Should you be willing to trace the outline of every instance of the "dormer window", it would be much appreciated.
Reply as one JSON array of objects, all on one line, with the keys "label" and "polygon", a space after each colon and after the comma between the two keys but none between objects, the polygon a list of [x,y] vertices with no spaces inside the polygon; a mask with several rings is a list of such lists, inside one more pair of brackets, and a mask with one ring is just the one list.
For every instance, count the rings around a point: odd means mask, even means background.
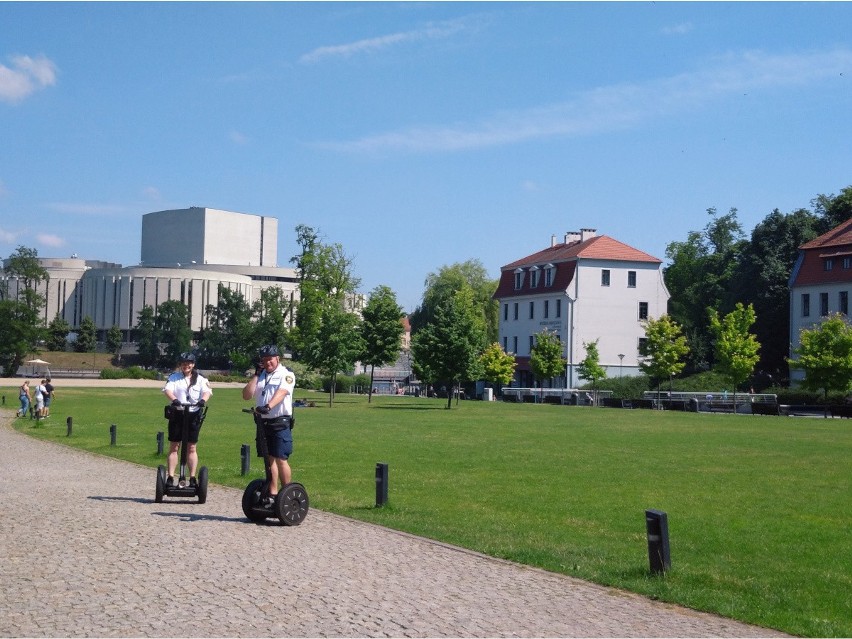
[{"label": "dormer window", "polygon": [[544,286],[549,287],[553,285],[553,280],[554,276],[555,268],[553,264],[548,264],[544,267],[545,281]]},{"label": "dormer window", "polygon": [[539,284],[541,274],[540,270],[538,266],[534,266],[530,268],[530,288],[537,288]]},{"label": "dormer window", "polygon": [[514,286],[515,290],[520,290],[523,285],[524,273],[523,269],[519,268],[514,271],[515,281]]}]

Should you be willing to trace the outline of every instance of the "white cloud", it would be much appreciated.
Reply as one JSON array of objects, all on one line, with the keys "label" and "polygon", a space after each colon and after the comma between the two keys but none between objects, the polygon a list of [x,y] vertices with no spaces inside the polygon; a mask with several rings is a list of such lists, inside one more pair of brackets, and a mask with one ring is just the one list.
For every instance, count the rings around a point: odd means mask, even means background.
[{"label": "white cloud", "polygon": [[690,22],[686,22],[682,23],[665,27],[661,30],[663,34],[668,35],[682,35],[691,32],[695,26]]},{"label": "white cloud", "polygon": [[0,100],[11,103],[19,102],[41,88],[55,84],[57,71],[56,65],[50,60],[44,56],[33,58],[26,56],[12,56],[11,61],[11,66],[0,64]]},{"label": "white cloud", "polygon": [[249,143],[249,138],[245,135],[235,130],[231,130],[229,134],[229,139],[234,143],[238,145],[243,146]]},{"label": "white cloud", "polygon": [[58,236],[51,234],[37,234],[36,238],[38,242],[46,246],[54,248],[60,247],[65,245],[66,241]]},{"label": "white cloud", "polygon": [[160,201],[161,197],[160,191],[156,187],[150,186],[143,189],[143,193],[145,197],[151,200]]},{"label": "white cloud", "polygon": [[17,239],[21,234],[18,232],[8,231],[0,226],[0,243],[7,244],[11,244],[15,243]]},{"label": "white cloud", "polygon": [[315,63],[325,58],[336,57],[348,58],[358,54],[373,52],[393,46],[410,42],[447,38],[466,28],[464,19],[431,24],[419,29],[384,35],[344,44],[319,47],[300,57],[299,61],[306,64]]},{"label": "white cloud", "polygon": [[840,48],[833,51],[783,55],[772,55],[757,51],[723,57],[705,69],[642,83],[626,83],[601,87],[580,93],[572,101],[524,110],[497,112],[477,122],[454,126],[427,126],[381,133],[350,141],[317,143],[319,147],[338,151],[376,153],[396,151],[421,152],[441,152],[497,146],[544,138],[581,136],[631,127],[641,121],[664,115],[703,107],[711,100],[758,90],[807,84],[838,75],[852,67],[852,50]]}]

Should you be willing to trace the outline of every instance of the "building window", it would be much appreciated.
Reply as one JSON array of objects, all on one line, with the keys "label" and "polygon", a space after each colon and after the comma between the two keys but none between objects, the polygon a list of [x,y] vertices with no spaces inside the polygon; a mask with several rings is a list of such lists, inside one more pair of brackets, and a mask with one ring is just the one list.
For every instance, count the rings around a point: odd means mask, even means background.
[{"label": "building window", "polygon": [[534,319],[534,301],[530,301],[529,304],[529,319]]},{"label": "building window", "polygon": [[516,354],[518,351],[518,337],[514,335],[513,340],[513,350],[512,352]]},{"label": "building window", "polygon": [[810,317],[810,294],[802,294],[801,300],[802,304],[802,317]]},{"label": "building window", "polygon": [[643,353],[647,343],[647,338],[645,337],[641,337],[638,341],[638,352],[640,355]]},{"label": "building window", "polygon": [[508,337],[503,337],[503,348],[504,352],[508,352]]},{"label": "building window", "polygon": [[515,290],[521,289],[523,284],[523,269],[517,269],[514,274],[515,274],[514,286]]},{"label": "building window", "polygon": [[530,269],[530,288],[537,288],[539,283],[540,277],[540,271],[538,267],[535,266]]},{"label": "building window", "polygon": [[820,293],[820,316],[827,316],[829,312],[828,297],[828,293]]},{"label": "building window", "polygon": [[848,291],[841,291],[839,294],[839,310],[843,315],[848,315]]},{"label": "building window", "polygon": [[556,301],[555,316],[557,318],[561,318],[561,299],[557,299]]},{"label": "building window", "polygon": [[842,261],[842,267],[843,269],[847,269],[852,268],[852,257],[844,257]]},{"label": "building window", "polygon": [[548,264],[545,268],[545,282],[544,287],[548,287],[552,286],[553,282],[553,278],[554,268],[552,264]]},{"label": "building window", "polygon": [[627,276],[627,286],[630,288],[636,288],[636,271],[628,271]]},{"label": "building window", "polygon": [[638,316],[639,320],[648,320],[648,302],[639,302],[639,311]]},{"label": "building window", "polygon": [[827,271],[831,271],[833,268],[833,259],[829,258],[828,258],[824,260],[824,270]]},{"label": "building window", "polygon": [[543,315],[544,319],[548,319],[549,317],[549,300],[544,300]]},{"label": "building window", "polygon": [[503,320],[506,321],[508,320],[508,314],[509,308],[508,304],[504,304],[504,314]]},{"label": "building window", "polygon": [[535,337],[531,334],[529,337],[529,352],[532,353],[535,341]]},{"label": "building window", "polygon": [[610,269],[603,269],[601,273],[601,286],[610,286]]},{"label": "building window", "polygon": [[514,303],[513,314],[513,319],[518,321],[519,317],[519,305],[516,301],[516,303]]}]

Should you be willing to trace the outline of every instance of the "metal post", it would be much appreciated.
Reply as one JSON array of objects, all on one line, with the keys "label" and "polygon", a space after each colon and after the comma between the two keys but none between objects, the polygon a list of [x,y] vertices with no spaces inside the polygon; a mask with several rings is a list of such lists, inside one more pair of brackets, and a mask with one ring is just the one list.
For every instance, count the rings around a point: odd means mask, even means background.
[{"label": "metal post", "polygon": [[156,437],[157,441],[157,455],[159,456],[163,454],[164,444],[164,432],[161,431],[157,433]]},{"label": "metal post", "polygon": [[70,437],[72,433],[72,425],[73,421],[71,416],[69,416],[66,421],[67,425],[67,437]]},{"label": "metal post", "polygon": [[110,445],[115,447],[116,443],[116,432],[117,428],[115,424],[110,425],[110,439],[111,437]]},{"label": "metal post", "polygon": [[250,468],[250,444],[243,444],[241,447],[241,475],[245,475],[249,472]]},{"label": "metal post", "polygon": [[388,463],[376,463],[376,506],[378,507],[384,505],[388,500]]},{"label": "metal post", "polygon": [[645,510],[646,517],[647,539],[650,568],[651,572],[659,574],[663,573],[671,567],[669,537],[666,512],[657,510]]}]

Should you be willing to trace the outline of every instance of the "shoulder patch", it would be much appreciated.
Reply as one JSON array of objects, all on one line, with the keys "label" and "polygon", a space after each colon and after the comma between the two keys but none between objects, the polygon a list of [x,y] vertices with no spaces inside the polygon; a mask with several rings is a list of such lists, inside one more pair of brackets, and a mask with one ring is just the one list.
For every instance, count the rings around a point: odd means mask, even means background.
[{"label": "shoulder patch", "polygon": [[287,384],[293,384],[295,381],[294,376],[291,374],[287,374],[284,379]]}]

